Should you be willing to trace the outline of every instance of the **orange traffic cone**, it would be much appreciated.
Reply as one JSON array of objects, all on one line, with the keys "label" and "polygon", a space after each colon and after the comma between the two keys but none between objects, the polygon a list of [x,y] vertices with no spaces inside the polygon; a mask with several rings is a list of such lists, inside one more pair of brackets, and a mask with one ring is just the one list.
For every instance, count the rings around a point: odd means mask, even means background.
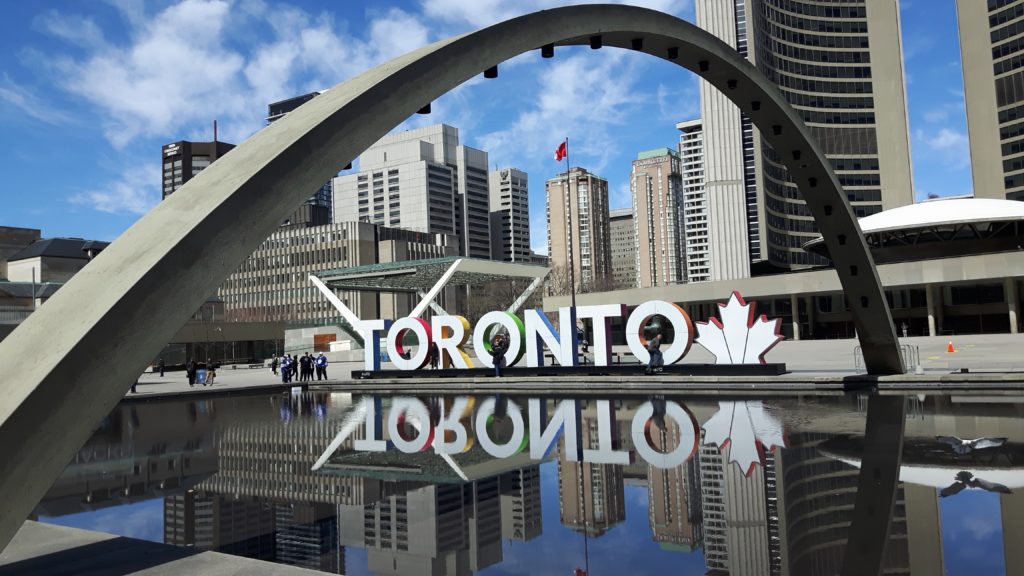
[{"label": "orange traffic cone", "polygon": [[955,353],[956,351],[954,348],[952,341],[950,340],[947,347],[947,353]]}]

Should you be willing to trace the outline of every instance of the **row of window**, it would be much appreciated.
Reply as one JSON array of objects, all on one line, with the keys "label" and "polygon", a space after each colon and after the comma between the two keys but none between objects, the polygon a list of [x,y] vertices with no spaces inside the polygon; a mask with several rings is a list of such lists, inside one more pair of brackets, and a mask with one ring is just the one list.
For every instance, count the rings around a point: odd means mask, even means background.
[{"label": "row of window", "polygon": [[861,18],[866,18],[866,9],[862,6],[824,6],[817,4],[813,4],[791,0],[771,0],[771,4],[778,8],[794,13],[807,16],[838,19]]},{"label": "row of window", "polygon": [[[819,35],[793,31],[770,22],[765,28],[768,35],[772,37],[802,46],[814,47],[848,49],[861,48],[869,48],[869,41],[867,36],[853,36]],[[864,32],[866,34],[866,23],[864,23]]]},{"label": "row of window", "polygon": [[823,63],[842,63],[865,64],[870,63],[870,51],[866,50],[837,51],[831,50],[818,50],[796,46],[770,38],[765,38],[762,44],[769,48],[766,52],[804,61]]},{"label": "row of window", "polygon": [[777,10],[765,4],[762,13],[773,22],[791,28],[818,33],[834,33],[867,34],[867,22],[862,20],[838,19],[821,20],[805,18]]}]

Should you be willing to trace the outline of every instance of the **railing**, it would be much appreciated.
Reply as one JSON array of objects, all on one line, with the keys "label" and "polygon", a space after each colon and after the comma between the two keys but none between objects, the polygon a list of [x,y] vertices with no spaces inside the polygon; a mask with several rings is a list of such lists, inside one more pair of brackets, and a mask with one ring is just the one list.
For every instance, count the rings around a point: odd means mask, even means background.
[{"label": "railing", "polygon": [[31,308],[14,306],[0,306],[0,324],[19,324],[25,320],[33,311]]},{"label": "railing", "polygon": [[[920,364],[920,355],[918,346],[903,343],[900,347],[900,353],[903,366],[906,373],[914,373]],[[860,346],[856,346],[853,353],[854,357],[855,373],[865,373],[866,369],[864,363],[863,354]]]}]

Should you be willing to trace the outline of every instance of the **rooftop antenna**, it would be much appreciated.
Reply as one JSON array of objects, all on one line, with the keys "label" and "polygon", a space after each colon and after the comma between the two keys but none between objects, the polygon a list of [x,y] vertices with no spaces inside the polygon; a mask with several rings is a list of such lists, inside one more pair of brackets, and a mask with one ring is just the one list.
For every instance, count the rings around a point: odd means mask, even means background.
[{"label": "rooftop antenna", "polygon": [[216,144],[218,140],[217,127],[217,121],[215,118],[213,121],[213,143]]}]

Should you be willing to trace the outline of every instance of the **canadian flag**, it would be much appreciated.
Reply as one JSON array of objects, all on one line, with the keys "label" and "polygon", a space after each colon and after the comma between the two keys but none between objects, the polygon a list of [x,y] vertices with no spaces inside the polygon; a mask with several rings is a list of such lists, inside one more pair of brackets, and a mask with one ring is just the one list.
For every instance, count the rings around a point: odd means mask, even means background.
[{"label": "canadian flag", "polygon": [[560,161],[564,159],[568,154],[567,144],[567,140],[562,142],[556,150],[554,156],[556,161]]}]

